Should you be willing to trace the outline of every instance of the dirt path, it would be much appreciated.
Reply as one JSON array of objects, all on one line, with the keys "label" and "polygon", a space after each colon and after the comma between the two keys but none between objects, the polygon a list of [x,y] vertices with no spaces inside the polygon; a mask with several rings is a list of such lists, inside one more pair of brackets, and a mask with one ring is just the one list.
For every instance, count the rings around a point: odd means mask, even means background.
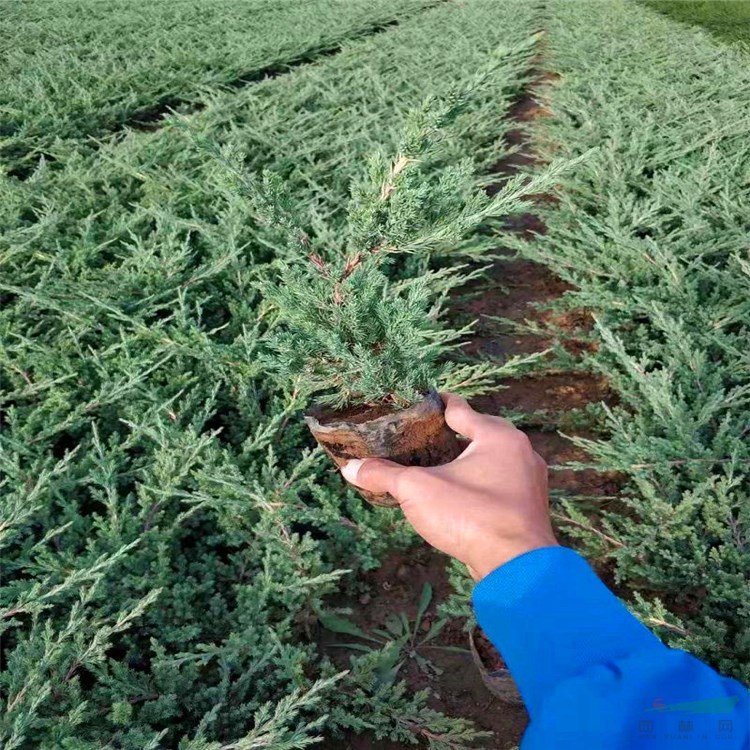
[{"label": "dirt path", "polygon": [[[497,357],[547,350],[552,340],[536,333],[517,334],[499,331],[496,317],[519,323],[528,320],[543,324],[547,322],[568,333],[587,328],[590,322],[585,313],[556,316],[535,307],[561,296],[568,287],[543,266],[505,254],[507,259],[496,262],[482,285],[482,293],[456,305],[456,313],[480,320],[477,333],[467,352]],[[606,383],[591,374],[554,372],[504,381],[501,389],[473,401],[475,407],[494,415],[508,410],[532,416],[523,425],[538,453],[551,465],[586,460],[586,454],[553,429],[562,414],[591,402],[609,398]],[[481,729],[493,732],[483,747],[508,750],[518,745],[528,719],[524,708],[503,703],[487,691],[468,653],[464,655],[435,650],[428,655],[442,673],[429,677],[412,665],[403,673],[413,690],[429,687],[433,693],[431,706],[450,715],[470,719]],[[356,606],[352,617],[364,630],[381,627],[391,613],[404,612],[413,619],[422,587],[428,581],[433,587],[434,597],[425,628],[433,621],[436,606],[450,595],[451,588],[446,576],[446,558],[424,545],[411,552],[408,559],[396,553],[365,581],[369,589]],[[577,495],[610,495],[616,487],[613,479],[593,472],[562,471],[550,472],[550,489]],[[510,130],[507,139],[519,151],[494,165],[497,182],[488,192],[498,190],[505,179],[535,160],[523,128]],[[535,84],[550,77],[542,71],[535,71],[529,88],[511,109],[510,117],[520,125],[549,114],[535,95]],[[335,750],[405,750],[406,746],[355,736],[325,746]],[[545,232],[544,224],[532,213],[515,218],[508,228],[525,235]],[[457,622],[446,629],[436,644],[466,646],[466,636]]]},{"label": "dirt path", "polygon": [[[476,354],[508,357],[542,351],[552,344],[552,338],[540,334],[504,332],[490,319],[501,318],[520,324],[528,320],[542,325],[550,324],[569,334],[587,329],[592,322],[585,312],[556,315],[537,308],[563,295],[569,287],[544,266],[530,261],[516,258],[508,251],[506,260],[497,262],[490,273],[497,286],[487,288],[481,296],[466,305],[465,310],[471,317],[479,319],[478,335],[473,339],[470,351]],[[529,416],[521,425],[530,437],[536,450],[551,465],[586,460],[585,454],[555,430],[560,418],[573,409],[581,408],[590,403],[611,398],[606,382],[592,374],[551,372],[501,382],[503,387],[488,395],[474,399],[473,406],[494,415],[509,410]],[[583,494],[605,494],[612,489],[612,479],[592,472],[552,471],[550,477],[550,489]],[[509,131],[508,141],[520,150],[497,163],[493,170],[499,181],[489,191],[500,189],[503,181],[524,167],[537,163],[523,128]],[[522,125],[551,114],[535,94],[535,85],[553,79],[552,75],[543,71],[536,71],[530,88],[511,109],[510,118]],[[513,218],[506,226],[526,238],[547,230],[537,215],[530,213]],[[573,341],[565,344],[572,349],[586,344]],[[549,200],[548,196],[540,196],[538,200]]]}]

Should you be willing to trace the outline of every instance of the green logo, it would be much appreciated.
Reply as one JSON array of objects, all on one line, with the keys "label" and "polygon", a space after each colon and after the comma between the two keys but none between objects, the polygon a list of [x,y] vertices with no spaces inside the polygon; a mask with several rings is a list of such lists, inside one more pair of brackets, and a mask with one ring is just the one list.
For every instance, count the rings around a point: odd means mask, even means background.
[{"label": "green logo", "polygon": [[739,696],[728,696],[719,698],[668,704],[663,702],[662,698],[656,698],[650,708],[645,709],[646,712],[685,712],[699,714],[704,714],[725,713],[733,711],[739,700]]}]

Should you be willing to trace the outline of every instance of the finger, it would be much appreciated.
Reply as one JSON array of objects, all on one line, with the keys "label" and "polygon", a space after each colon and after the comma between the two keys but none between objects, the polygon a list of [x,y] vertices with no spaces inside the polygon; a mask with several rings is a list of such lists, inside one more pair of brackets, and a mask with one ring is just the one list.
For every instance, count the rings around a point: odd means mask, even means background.
[{"label": "finger", "polygon": [[385,459],[374,458],[372,459],[354,459],[349,461],[341,467],[341,473],[347,481],[362,489],[378,493],[387,492],[395,496],[398,481],[409,468]]},{"label": "finger", "polygon": [[483,414],[474,410],[463,397],[450,393],[440,393],[445,405],[445,420],[450,428],[471,440],[475,440],[481,432],[490,428],[497,429],[498,427],[516,430],[515,426],[508,420],[498,417]]},{"label": "finger", "polygon": [[540,467],[547,471],[548,469],[548,465],[545,459],[538,453],[534,450],[534,457]]},{"label": "finger", "polygon": [[445,405],[444,417],[448,426],[456,432],[472,440],[476,438],[481,419],[481,415],[473,410],[464,398],[452,393],[441,393],[440,395]]}]

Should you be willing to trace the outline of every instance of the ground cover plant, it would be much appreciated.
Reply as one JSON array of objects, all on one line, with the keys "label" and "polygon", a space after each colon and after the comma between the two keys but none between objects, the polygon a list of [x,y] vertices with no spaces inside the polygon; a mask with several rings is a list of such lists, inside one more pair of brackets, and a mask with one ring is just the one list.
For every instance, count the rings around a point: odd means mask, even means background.
[{"label": "ground cover plant", "polygon": [[380,153],[370,160],[368,180],[355,188],[336,244],[344,250],[332,253],[326,242],[333,232],[323,232],[324,242],[318,242],[302,229],[303,221],[278,177],[269,171],[259,178],[242,181],[258,212],[259,223],[282,236],[285,245],[272,273],[261,285],[261,296],[273,307],[273,321],[269,335],[268,368],[294,384],[294,390],[335,411],[353,407],[407,408],[437,388],[460,389],[469,396],[513,370],[515,362],[458,364],[445,354],[461,346],[472,326],[452,327],[445,319],[445,304],[450,291],[464,286],[478,274],[468,263],[431,271],[431,261],[455,254],[467,237],[473,238],[476,258],[493,244],[477,244],[476,233],[489,219],[517,215],[528,211],[530,196],[551,186],[559,169],[551,168],[535,179],[520,177],[507,183],[491,197],[478,187],[471,159],[440,168],[445,137],[459,113],[470,104],[471,97],[494,71],[490,67],[471,88],[443,101],[428,101],[412,113],[396,155],[389,160]]},{"label": "ground cover plant", "polygon": [[55,159],[73,147],[93,147],[92,138],[100,139],[123,127],[157,118],[170,106],[199,105],[205,90],[224,85],[237,86],[334,47],[343,40],[370,33],[405,18],[430,4],[424,0],[386,0],[375,5],[357,0],[307,0],[303,3],[223,0],[209,5],[196,0],[183,0],[157,4],[124,0],[108,4],[95,0],[62,0],[55,4],[13,1],[6,4],[0,26],[4,37],[16,42],[5,51],[0,68],[4,83],[0,96],[0,154],[10,170],[26,175],[42,155]]},{"label": "ground cover plant", "polygon": [[[441,715],[381,667],[393,654],[376,649],[354,659],[346,677],[321,657],[313,635],[327,595],[350,585],[357,573],[375,567],[387,549],[411,543],[412,535],[393,511],[371,512],[323,463],[298,416],[304,404],[290,386],[270,378],[262,359],[267,318],[257,289],[283,249],[277,238],[260,229],[226,165],[205,150],[206,139],[252,172],[271,166],[307,211],[310,236],[323,243],[343,220],[350,189],[367,180],[366,153],[393,154],[409,110],[430,90],[439,96],[473,78],[478,66],[499,55],[494,72],[457,121],[434,172],[448,168],[472,144],[482,145],[470,168],[487,162],[502,126],[492,129],[485,118],[504,115],[533,53],[534,15],[484,1],[438,7],[371,40],[349,44],[340,55],[236,93],[217,92],[208,109],[167,132],[137,132],[95,150],[72,149],[26,178],[1,177],[3,239],[0,325],[2,541],[5,574],[2,593],[4,707],[0,735],[6,748],[304,747],[317,737],[352,729],[407,742],[426,737],[434,748],[467,746],[477,734],[466,722]],[[458,254],[467,258],[488,247],[486,239],[466,240]],[[435,55],[422,60],[411,45],[429,39]]]},{"label": "ground cover plant", "polygon": [[[408,244],[427,206],[400,215],[399,222],[352,221],[352,200],[382,195],[390,171],[467,201],[479,175],[509,156],[507,110],[529,80],[540,25],[545,26],[544,65],[561,76],[545,90],[553,116],[539,125],[536,147],[544,158],[585,158],[556,182],[557,203],[542,205],[549,233],[518,248],[574,285],[559,306],[594,311],[598,321],[583,361],[564,352],[543,366],[590,369],[605,374],[620,398],[600,426],[607,439],[583,442],[598,469],[617,469],[626,480],[619,502],[569,501],[562,507],[585,553],[612,566],[635,611],[668,641],[691,650],[726,672],[748,680],[747,483],[748,471],[747,250],[750,80],[742,57],[705,35],[627,1],[531,4],[476,0],[441,3],[412,14],[421,3],[392,3],[400,22],[367,39],[340,40],[383,20],[364,4],[324,2],[258,2],[242,8],[290,33],[284,61],[335,40],[342,50],[271,79],[227,90],[227,57],[195,59],[198,78],[162,77],[184,99],[199,81],[201,110],[88,144],[86,136],[132,113],[159,101],[161,80],[111,100],[96,74],[86,96],[107,94],[66,121],[64,146],[45,122],[61,114],[16,97],[39,130],[25,142],[38,152],[55,141],[54,161],[30,159],[12,149],[0,182],[0,538],[3,568],[0,619],[5,670],[0,677],[0,744],[8,748],[228,750],[232,748],[296,748],[351,732],[435,748],[473,747],[483,739],[468,722],[435,712],[427,692],[411,693],[402,679],[406,663],[424,655],[410,622],[365,637],[331,605],[394,549],[404,549],[415,540],[396,511],[370,509],[329,470],[299,418],[310,397],[285,370],[269,367],[279,308],[267,293],[283,267],[301,260],[286,228],[315,255],[313,266],[347,263],[386,229]],[[444,326],[445,295],[463,275],[476,276],[495,245],[512,241],[499,221],[494,235],[463,231],[377,269],[386,288],[422,290],[430,302],[430,325]],[[469,85],[488,62],[493,68],[419,169],[396,169],[409,113],[430,93],[439,101]],[[35,3],[13,4],[10,29],[24,11],[26,39],[50,40],[51,29],[80,26],[74,49],[87,49],[92,28],[110,38],[95,17],[74,25],[83,4],[69,2],[56,19],[42,19]],[[363,642],[344,673],[320,652],[319,624]],[[149,8],[124,2],[106,6],[129,24],[135,7],[159,40],[179,4]],[[266,171],[275,221],[263,222],[241,183]],[[229,30],[232,54],[252,54],[257,27]],[[52,90],[73,63],[42,56]],[[464,594],[453,611],[466,611],[466,581],[455,581]],[[471,393],[475,379],[446,381]],[[441,366],[456,352],[434,349]],[[235,7],[219,4],[214,19]],[[452,209],[441,203],[432,220]]]},{"label": "ground cover plant", "polygon": [[[516,37],[495,21],[502,12],[490,3],[474,1],[468,13],[453,3],[441,5],[374,38],[348,44],[342,53],[278,78],[232,92],[218,92],[207,101],[206,109],[191,119],[191,138],[182,137],[169,124],[153,133],[131,133],[120,141],[105,144],[94,154],[72,153],[57,162],[46,164],[21,186],[14,180],[1,182],[8,227],[42,228],[39,220],[28,226],[24,213],[27,208],[56,216],[54,233],[61,243],[74,242],[84,218],[88,237],[95,241],[150,233],[154,212],[215,225],[217,215],[246,210],[233,204],[233,190],[226,190],[224,174],[196,143],[202,137],[242,154],[248,171],[271,169],[283,178],[289,192],[308,206],[314,223],[318,212],[329,223],[345,212],[352,180],[367,175],[366,156],[380,149],[394,153],[409,110],[420,103],[426,92],[444,96],[460,81],[468,81],[501,44],[512,48],[496,75],[503,88],[491,94],[478,92],[471,109],[461,116],[452,130],[453,157],[472,159],[480,171],[507,152],[501,138],[508,127],[503,114],[526,78],[529,50],[514,44]],[[525,28],[526,40],[534,30],[533,9],[516,9],[518,28]],[[238,212],[230,231],[247,231]]]},{"label": "ground cover plant", "polygon": [[678,24],[642,6],[624,1],[567,3],[549,2],[547,66],[561,77],[545,90],[553,116],[540,122],[537,143],[543,156],[570,157],[595,149],[573,172],[561,179],[560,203],[543,211],[549,232],[524,248],[523,254],[547,264],[575,287],[561,303],[568,309],[589,309],[596,318],[595,350],[584,357],[583,366],[608,377],[619,403],[606,411],[607,440],[583,441],[597,468],[618,471],[626,479],[619,502],[587,514],[573,502],[565,506],[582,549],[597,559],[613,563],[617,580],[634,591],[632,607],[671,644],[688,649],[726,673],[748,682],[750,654],[748,483],[750,479],[750,372],[747,355],[750,278],[747,257],[750,216],[750,117],[750,75],[743,52],[724,46],[699,30]]}]

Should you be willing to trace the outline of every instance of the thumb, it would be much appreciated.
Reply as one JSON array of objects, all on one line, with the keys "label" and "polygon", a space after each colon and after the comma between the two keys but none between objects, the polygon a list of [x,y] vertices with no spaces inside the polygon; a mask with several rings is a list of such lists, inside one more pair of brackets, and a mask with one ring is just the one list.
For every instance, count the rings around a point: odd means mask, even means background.
[{"label": "thumb", "polygon": [[341,473],[347,481],[362,489],[378,493],[387,492],[395,496],[395,492],[399,478],[408,468],[389,460],[377,458],[369,459],[354,459],[349,461],[341,467]]}]

